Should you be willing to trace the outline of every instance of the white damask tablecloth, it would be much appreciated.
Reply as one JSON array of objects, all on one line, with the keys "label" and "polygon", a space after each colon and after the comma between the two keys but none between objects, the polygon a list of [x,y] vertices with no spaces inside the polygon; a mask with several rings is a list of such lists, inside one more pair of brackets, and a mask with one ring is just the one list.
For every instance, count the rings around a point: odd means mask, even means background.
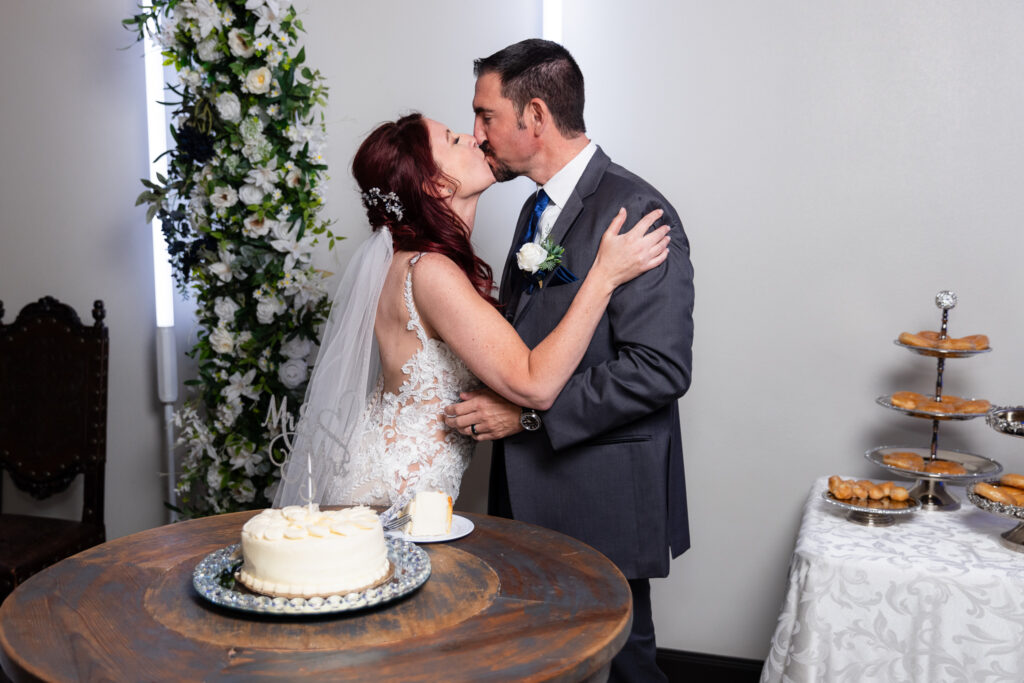
[{"label": "white damask tablecloth", "polygon": [[846,512],[820,499],[828,480],[824,477],[815,482],[808,497],[790,569],[788,590],[762,674],[761,682],[877,681],[968,682],[1024,681],[1024,556],[1001,545],[999,534],[1015,526],[1015,521],[981,511],[967,500],[963,487],[948,487],[961,502],[961,509],[953,512],[920,512],[900,517],[892,527],[866,527],[846,521]]}]

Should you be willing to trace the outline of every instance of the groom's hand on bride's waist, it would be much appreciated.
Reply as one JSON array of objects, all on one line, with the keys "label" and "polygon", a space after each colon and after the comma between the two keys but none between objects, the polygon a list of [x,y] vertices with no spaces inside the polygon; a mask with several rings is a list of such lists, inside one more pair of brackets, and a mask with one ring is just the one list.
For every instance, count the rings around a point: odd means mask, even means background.
[{"label": "groom's hand on bride's waist", "polygon": [[520,420],[522,410],[519,406],[508,401],[488,388],[462,393],[460,402],[444,407],[444,419],[447,426],[461,433],[480,441],[501,439],[523,430]]}]

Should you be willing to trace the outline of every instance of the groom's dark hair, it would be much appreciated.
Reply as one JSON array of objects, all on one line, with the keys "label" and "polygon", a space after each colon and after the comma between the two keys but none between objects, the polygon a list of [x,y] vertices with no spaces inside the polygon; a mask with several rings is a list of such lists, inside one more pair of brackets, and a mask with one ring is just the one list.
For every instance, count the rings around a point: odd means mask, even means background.
[{"label": "groom's dark hair", "polygon": [[503,97],[511,100],[521,126],[523,112],[527,103],[534,98],[539,98],[546,103],[558,130],[566,137],[574,137],[586,131],[583,115],[584,105],[584,80],[581,70],[569,52],[562,46],[554,42],[540,39],[527,39],[509,46],[489,56],[474,61],[474,75],[478,77],[490,73],[498,74],[502,85],[501,92]]}]

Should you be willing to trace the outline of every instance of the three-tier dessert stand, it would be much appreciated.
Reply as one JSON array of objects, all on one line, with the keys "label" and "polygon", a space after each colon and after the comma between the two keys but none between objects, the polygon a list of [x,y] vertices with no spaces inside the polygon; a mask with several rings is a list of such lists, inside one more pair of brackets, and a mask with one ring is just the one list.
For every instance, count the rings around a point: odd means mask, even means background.
[{"label": "three-tier dessert stand", "polygon": [[[932,420],[931,442],[929,447],[883,446],[869,450],[864,454],[871,462],[901,477],[917,480],[917,484],[910,490],[910,497],[920,502],[922,509],[933,511],[952,511],[960,508],[960,502],[946,488],[945,483],[963,485],[994,477],[1003,470],[998,462],[983,456],[939,447],[940,424],[949,421],[962,421],[982,417],[986,413],[935,412],[904,408],[892,404],[891,395],[884,395],[875,401],[882,406],[912,417]],[[937,359],[937,371],[934,396],[934,401],[941,403],[946,359],[969,358],[989,352],[992,348],[961,350],[922,347],[906,344],[898,340],[893,343],[916,354]],[[884,462],[885,455],[897,452],[910,452],[921,456],[926,463],[941,459],[958,463],[967,471],[962,474],[947,474],[915,471],[899,468]],[[943,290],[936,295],[935,304],[942,312],[939,340],[946,339],[950,310],[957,305],[957,296],[953,291]]]}]

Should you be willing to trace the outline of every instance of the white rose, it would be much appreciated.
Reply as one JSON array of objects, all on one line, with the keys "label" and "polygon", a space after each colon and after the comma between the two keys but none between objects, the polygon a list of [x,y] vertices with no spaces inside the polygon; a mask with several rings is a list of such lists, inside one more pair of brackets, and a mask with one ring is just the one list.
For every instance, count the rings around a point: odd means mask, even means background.
[{"label": "white rose", "polygon": [[248,206],[259,204],[262,200],[264,196],[264,192],[253,184],[244,184],[238,191],[238,196],[242,203]]},{"label": "white rose", "polygon": [[238,123],[241,119],[241,105],[238,97],[234,93],[228,92],[218,96],[215,101],[215,105],[221,118],[227,122]]},{"label": "white rose", "polygon": [[290,359],[305,359],[311,351],[312,343],[307,339],[296,337],[282,345],[281,350],[282,355]]},{"label": "white rose", "polygon": [[301,172],[297,169],[292,168],[286,175],[285,178],[286,185],[289,187],[295,188],[299,187],[301,180]]},{"label": "white rose", "polygon": [[236,28],[228,32],[228,44],[231,52],[235,57],[247,58],[252,56],[254,52],[252,44],[248,36],[240,30]]},{"label": "white rose", "polygon": [[217,40],[213,38],[208,38],[197,45],[197,52],[201,60],[208,62],[217,62],[224,56],[219,52],[218,47]]},{"label": "white rose", "polygon": [[540,245],[533,242],[528,242],[519,249],[516,256],[518,265],[521,270],[531,273],[536,273],[540,267],[548,257],[548,253],[546,249]]},{"label": "white rose", "polygon": [[218,325],[209,336],[210,343],[215,352],[223,354],[233,352],[235,342],[231,333],[222,325]]},{"label": "white rose", "polygon": [[214,192],[209,198],[210,203],[218,209],[230,207],[237,203],[238,197],[236,190],[230,186],[219,186],[215,188]]},{"label": "white rose", "polygon": [[260,237],[267,234],[270,229],[276,225],[276,222],[271,219],[263,218],[256,214],[250,214],[243,222],[243,232],[246,236],[253,237]]},{"label": "white rose", "polygon": [[270,90],[272,77],[270,70],[266,67],[260,67],[249,72],[245,77],[244,86],[247,91],[254,94],[262,94],[266,93]]},{"label": "white rose", "polygon": [[257,319],[262,324],[268,324],[272,322],[275,316],[284,310],[284,303],[279,297],[270,297],[261,300],[257,305]]},{"label": "white rose", "polygon": [[278,370],[278,376],[283,385],[290,389],[297,387],[306,380],[308,371],[306,361],[294,358],[282,363]]},{"label": "white rose", "polygon": [[220,321],[224,321],[233,322],[236,314],[240,307],[235,301],[227,297],[219,297],[215,299],[214,311]]}]

